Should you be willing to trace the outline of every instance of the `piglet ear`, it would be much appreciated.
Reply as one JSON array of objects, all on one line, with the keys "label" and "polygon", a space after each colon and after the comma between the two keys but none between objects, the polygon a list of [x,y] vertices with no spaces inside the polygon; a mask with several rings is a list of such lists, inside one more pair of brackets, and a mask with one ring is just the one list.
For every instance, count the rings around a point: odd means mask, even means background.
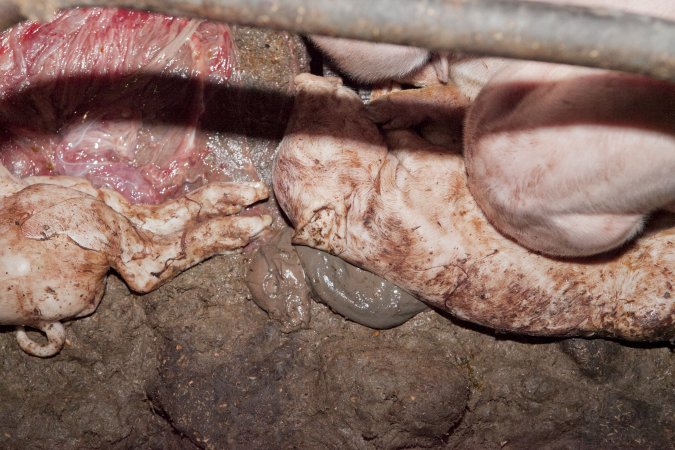
[{"label": "piglet ear", "polygon": [[34,213],[20,225],[22,233],[26,238],[38,240],[45,240],[54,238],[58,236],[66,236],[83,249],[109,253],[110,249],[110,243],[105,231],[110,227],[103,221],[99,210],[103,204],[94,198],[79,198],[69,199]]},{"label": "piglet ear", "polygon": [[346,242],[347,224],[346,209],[343,204],[339,204],[323,208],[315,212],[307,222],[298,224],[296,233],[293,238],[293,242],[297,244],[301,244],[326,251],[338,256],[345,250]]}]

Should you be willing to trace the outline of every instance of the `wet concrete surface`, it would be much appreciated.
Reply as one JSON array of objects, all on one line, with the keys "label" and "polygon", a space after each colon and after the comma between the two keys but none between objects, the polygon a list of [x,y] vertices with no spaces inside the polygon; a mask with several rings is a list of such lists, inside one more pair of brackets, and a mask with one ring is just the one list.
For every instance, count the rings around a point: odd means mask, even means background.
[{"label": "wet concrete surface", "polygon": [[[131,293],[119,279],[111,275],[105,298],[95,315],[66,323],[69,338],[63,351],[53,358],[41,359],[26,355],[17,347],[12,329],[0,332],[0,447],[10,449],[243,448],[490,448],[675,448],[675,359],[668,345],[635,345],[602,340],[542,340],[507,337],[460,323],[429,309],[397,328],[379,331],[348,321],[317,302],[310,302],[311,320],[306,328],[287,334],[253,302],[244,279],[254,253],[212,258],[154,292],[141,296]],[[288,95],[292,73],[307,66],[300,41],[288,35],[240,28],[237,33],[243,71],[254,73],[245,101],[259,109],[235,117],[250,137],[240,139],[251,148],[252,160],[263,179],[268,179],[275,146],[290,104]],[[263,130],[252,129],[257,116]],[[282,224],[281,214],[277,213],[277,228]]]}]

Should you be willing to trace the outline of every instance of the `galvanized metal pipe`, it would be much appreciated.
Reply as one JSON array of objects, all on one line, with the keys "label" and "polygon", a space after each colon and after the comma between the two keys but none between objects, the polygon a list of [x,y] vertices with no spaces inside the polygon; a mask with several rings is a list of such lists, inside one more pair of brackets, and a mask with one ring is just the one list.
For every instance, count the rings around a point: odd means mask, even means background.
[{"label": "galvanized metal pipe", "polygon": [[197,16],[232,23],[286,30],[307,34],[318,34],[374,41],[412,45],[434,49],[445,49],[477,54],[546,61],[612,69],[643,74],[675,82],[675,23],[639,15],[595,9],[532,3],[515,3],[490,0],[175,0],[3,0],[16,3],[27,16],[47,17],[54,9],[84,5],[95,6],[116,6],[155,11],[175,15]]}]

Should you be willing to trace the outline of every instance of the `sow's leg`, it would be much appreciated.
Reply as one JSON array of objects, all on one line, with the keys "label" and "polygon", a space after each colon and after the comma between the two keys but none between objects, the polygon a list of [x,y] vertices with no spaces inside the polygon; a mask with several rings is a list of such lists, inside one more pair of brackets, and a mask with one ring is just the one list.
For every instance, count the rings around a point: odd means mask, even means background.
[{"label": "sow's leg", "polygon": [[640,232],[647,216],[657,209],[671,209],[675,200],[675,85],[635,76],[549,64],[515,63],[496,76],[482,92],[469,110],[465,130],[465,151],[471,192],[492,224],[503,233],[530,249],[548,254],[564,256],[583,256],[601,253],[622,245]]}]

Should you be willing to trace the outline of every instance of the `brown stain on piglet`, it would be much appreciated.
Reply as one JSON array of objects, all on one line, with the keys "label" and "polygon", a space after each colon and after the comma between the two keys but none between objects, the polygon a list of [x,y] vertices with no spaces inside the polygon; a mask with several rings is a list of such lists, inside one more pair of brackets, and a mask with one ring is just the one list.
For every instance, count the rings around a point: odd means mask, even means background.
[{"label": "brown stain on piglet", "polygon": [[[321,95],[311,100],[311,90],[330,96],[351,97],[354,104],[344,100],[333,108],[312,109],[312,114],[321,114],[322,135],[315,135],[311,124],[296,120],[281,144],[274,176],[283,190],[275,191],[280,203],[294,223],[311,220],[311,209],[319,205],[345,213],[346,235],[339,238],[343,244],[339,256],[386,279],[419,296],[429,303],[461,318],[499,330],[534,335],[571,336],[607,336],[633,340],[666,340],[675,338],[675,301],[664,296],[675,265],[675,253],[672,247],[675,231],[672,227],[650,231],[633,245],[604,258],[577,260],[548,258],[526,250],[498,233],[487,220],[468,191],[463,160],[454,152],[422,143],[411,134],[400,133],[387,136],[391,151],[387,156],[385,144],[375,145],[370,137],[365,137],[357,153],[354,149],[361,138],[358,130],[367,130],[368,136],[378,130],[364,115],[355,94],[333,86],[330,91],[324,81],[306,76],[293,115],[302,116],[307,102],[325,102]],[[385,158],[381,173],[398,164],[395,183],[384,182],[385,178],[363,176],[365,167],[373,160],[380,160]],[[324,170],[299,179],[304,169],[293,161],[320,156]],[[346,198],[358,198],[361,207],[344,208]],[[349,144],[349,158],[342,152],[346,145],[343,140]],[[300,189],[287,180],[299,181]],[[324,86],[323,91],[311,85]]]}]

